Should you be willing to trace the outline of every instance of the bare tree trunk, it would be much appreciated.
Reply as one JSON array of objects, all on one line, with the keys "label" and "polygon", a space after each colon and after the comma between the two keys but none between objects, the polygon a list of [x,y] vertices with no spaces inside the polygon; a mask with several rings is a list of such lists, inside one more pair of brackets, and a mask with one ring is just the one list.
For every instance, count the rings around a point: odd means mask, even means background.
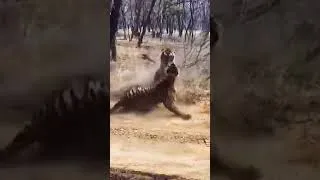
[{"label": "bare tree trunk", "polygon": [[194,23],[195,25],[194,20],[194,3],[192,0],[190,3],[190,8],[191,18],[191,22],[190,31],[191,39],[195,38],[194,37],[194,32],[193,34],[194,27]]},{"label": "bare tree trunk", "polygon": [[184,41],[186,41],[188,36],[188,32],[190,28],[191,24],[191,19],[190,19],[187,26],[185,30],[185,34]]},{"label": "bare tree trunk", "polygon": [[122,4],[122,0],[118,0],[114,1],[110,16],[110,43],[111,57],[111,61],[116,61],[116,33],[118,28],[117,28],[120,15],[120,9]]},{"label": "bare tree trunk", "polygon": [[127,26],[127,24],[125,14],[124,9],[122,6],[121,10],[123,21],[122,19],[123,23],[123,27],[124,35],[124,40],[128,39],[127,38],[126,30]]},{"label": "bare tree trunk", "polygon": [[190,38],[190,35],[193,39],[193,35],[194,21],[194,6],[192,1],[190,1],[190,5],[189,7],[191,15],[190,19],[189,20],[188,24],[185,30],[185,37],[184,39],[185,41]]},{"label": "bare tree trunk", "polygon": [[132,40],[133,36],[138,36],[140,33],[139,34],[140,30],[139,32],[140,24],[140,19],[141,15],[142,3],[143,1],[141,0],[139,0],[134,3],[136,3],[135,6],[135,19],[132,32],[132,36],[131,38]]},{"label": "bare tree trunk", "polygon": [[179,36],[181,39],[183,32],[183,25],[182,24],[183,22],[181,14],[177,15],[178,26]]},{"label": "bare tree trunk", "polygon": [[137,45],[138,48],[140,48],[143,41],[143,38],[146,32],[146,28],[148,24],[150,24],[151,17],[150,19],[150,17],[156,2],[156,0],[152,0],[150,8],[146,19],[144,23],[143,22],[143,27],[142,32],[139,38]]},{"label": "bare tree trunk", "polygon": [[169,36],[171,37],[173,35],[174,29],[174,24],[173,17],[170,17],[168,23],[169,21]]},{"label": "bare tree trunk", "polygon": [[160,38],[160,41],[162,36],[163,30],[163,24],[162,20],[163,18],[162,14],[161,9],[162,0],[159,0],[159,10],[157,14],[158,14],[158,20],[159,18],[158,23],[159,32],[156,33],[156,37]]},{"label": "bare tree trunk", "polygon": [[169,34],[169,19],[170,18],[166,17],[166,33]]},{"label": "bare tree trunk", "polygon": [[[129,0],[129,4],[130,14],[130,24],[128,28],[128,31],[129,41],[132,41],[133,35],[133,23],[132,25],[133,21],[133,13],[132,8],[133,10],[132,5],[132,0]],[[129,30],[131,27],[131,34],[130,36]]]}]

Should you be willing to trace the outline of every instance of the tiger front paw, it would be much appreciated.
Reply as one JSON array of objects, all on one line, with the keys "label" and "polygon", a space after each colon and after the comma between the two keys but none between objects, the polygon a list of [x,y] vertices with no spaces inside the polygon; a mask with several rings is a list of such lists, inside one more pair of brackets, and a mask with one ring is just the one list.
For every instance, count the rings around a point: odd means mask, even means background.
[{"label": "tiger front paw", "polygon": [[191,119],[192,116],[189,114],[185,114],[181,116],[183,118],[181,119],[187,120]]}]

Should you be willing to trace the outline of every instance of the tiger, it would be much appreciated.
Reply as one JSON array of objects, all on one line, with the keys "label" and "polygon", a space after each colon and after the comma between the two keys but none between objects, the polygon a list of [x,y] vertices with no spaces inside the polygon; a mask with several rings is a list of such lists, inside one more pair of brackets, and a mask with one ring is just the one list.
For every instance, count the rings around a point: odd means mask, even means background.
[{"label": "tiger", "polygon": [[[151,85],[156,84],[158,81],[166,76],[166,72],[165,70],[170,64],[174,63],[175,58],[175,54],[173,50],[169,48],[163,48],[162,50],[161,48],[160,61],[160,66],[155,73],[153,77],[153,79]],[[134,84],[114,92],[112,92],[112,96],[116,98],[118,98],[122,96],[125,92],[137,86],[141,86],[140,85]],[[143,53],[142,58],[152,62],[157,62],[148,56],[149,55],[144,54]],[[174,94],[176,91],[173,84],[172,89]]]},{"label": "tiger", "polygon": [[[47,155],[51,153],[58,154],[69,147],[81,147],[85,143],[90,143],[89,147],[85,147],[91,150],[98,150],[94,153],[101,153],[100,155],[104,154],[106,149],[99,147],[94,147],[91,145],[101,146],[101,144],[105,144],[105,130],[107,122],[109,92],[109,87],[105,82],[93,79],[89,77],[84,82],[80,90],[73,87],[64,88],[53,92],[51,94],[44,102],[43,107],[34,112],[30,122],[23,127],[16,135],[4,148],[0,150],[0,160],[5,162],[11,160],[34,144],[38,145],[37,152],[40,155]],[[80,152],[78,148],[77,150],[70,153]]]},{"label": "tiger", "polygon": [[150,111],[156,107],[159,103],[163,103],[167,109],[183,119],[187,120],[191,118],[191,115],[183,112],[179,110],[175,104],[173,88],[174,83],[176,78],[178,74],[178,70],[175,64],[173,63],[166,68],[166,76],[160,80],[155,84],[147,87],[137,86],[133,87],[124,93],[124,94],[120,99],[110,110],[110,114],[118,112],[121,110],[124,112],[132,111],[145,113]]}]

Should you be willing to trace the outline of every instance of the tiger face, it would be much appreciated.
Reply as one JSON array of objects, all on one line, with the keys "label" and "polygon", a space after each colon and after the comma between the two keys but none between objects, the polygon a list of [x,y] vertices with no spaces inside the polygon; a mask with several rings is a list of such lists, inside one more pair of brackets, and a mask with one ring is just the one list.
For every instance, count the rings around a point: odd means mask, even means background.
[{"label": "tiger face", "polygon": [[161,50],[161,55],[160,57],[161,61],[161,65],[162,67],[166,67],[173,63],[174,63],[175,58],[175,54],[174,51],[173,51],[169,48],[165,48]]}]

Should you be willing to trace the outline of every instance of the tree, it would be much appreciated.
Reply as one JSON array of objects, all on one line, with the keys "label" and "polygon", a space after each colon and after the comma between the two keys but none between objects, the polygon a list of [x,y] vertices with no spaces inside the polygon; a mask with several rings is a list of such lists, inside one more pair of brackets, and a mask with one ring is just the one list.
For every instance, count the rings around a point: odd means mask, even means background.
[{"label": "tree", "polygon": [[143,38],[146,32],[146,27],[150,24],[151,18],[150,20],[150,16],[152,12],[156,2],[156,0],[152,0],[149,11],[147,15],[147,17],[143,23],[143,28],[142,33],[141,33],[138,41],[137,46],[138,47],[140,48],[143,40]]},{"label": "tree", "polygon": [[[131,29],[131,33],[129,37],[129,41],[132,41],[133,37],[137,37],[138,42],[136,47],[140,47],[146,34],[150,33],[152,38],[158,38],[162,40],[164,34],[168,34],[168,38],[176,39],[175,34],[178,31],[178,38],[185,37],[186,40],[194,39],[194,32],[197,31],[209,32],[210,26],[210,0],[160,0],[156,1],[146,0],[124,0],[125,10],[121,12],[121,28],[130,27]],[[142,33],[144,28],[146,32]]]},{"label": "tree", "polygon": [[113,3],[111,12],[110,17],[110,45],[111,55],[110,60],[112,61],[116,61],[116,35],[118,28],[118,23],[120,15],[120,11],[122,3],[122,0],[115,0]]}]

